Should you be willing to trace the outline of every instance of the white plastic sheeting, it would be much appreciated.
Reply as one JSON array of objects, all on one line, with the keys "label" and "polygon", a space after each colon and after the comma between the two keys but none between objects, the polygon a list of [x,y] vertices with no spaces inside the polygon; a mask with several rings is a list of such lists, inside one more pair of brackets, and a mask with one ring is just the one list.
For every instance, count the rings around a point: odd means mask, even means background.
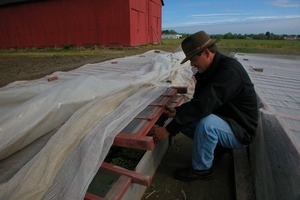
[{"label": "white plastic sheeting", "polygon": [[238,59],[248,71],[251,78],[255,85],[255,88],[263,105],[265,110],[271,112],[279,118],[280,118],[281,125],[287,129],[287,134],[293,139],[291,140],[300,152],[300,77],[300,69],[299,64],[300,60],[300,56],[276,55],[250,54],[235,54]]},{"label": "white plastic sheeting", "polygon": [[275,55],[259,54],[235,54],[236,58],[240,61],[248,72],[253,82],[260,101],[260,118],[255,140],[250,146],[250,156],[252,175],[254,182],[256,199],[300,199],[300,192],[299,188],[300,184],[300,94],[300,56]]},{"label": "white plastic sheeting", "polygon": [[137,114],[164,92],[166,88],[172,85],[193,87],[192,72],[189,66],[179,64],[184,56],[182,52],[174,53],[151,51],[144,54],[111,60],[105,62],[85,65],[75,70],[67,72],[56,72],[50,76],[57,76],[58,80],[48,82],[47,77],[37,80],[16,82],[0,89],[0,199],[82,199],[90,182],[97,171],[99,166],[103,161],[111,145],[116,134],[124,128],[133,118]]}]

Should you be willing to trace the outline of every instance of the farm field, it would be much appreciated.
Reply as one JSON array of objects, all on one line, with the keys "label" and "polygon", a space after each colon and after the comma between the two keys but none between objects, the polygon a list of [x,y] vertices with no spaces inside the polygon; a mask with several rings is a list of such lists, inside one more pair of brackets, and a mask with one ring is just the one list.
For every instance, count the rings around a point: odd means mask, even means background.
[{"label": "farm field", "polygon": [[[99,47],[79,48],[68,46],[62,48],[50,49],[20,49],[0,50],[0,88],[14,81],[21,80],[28,80],[41,78],[56,71],[68,71],[79,67],[85,64],[99,62],[110,59],[144,53],[144,52],[156,49],[164,51],[171,52],[180,47],[181,39],[164,39],[161,44],[144,45],[137,47],[117,47],[111,48]],[[300,55],[300,41],[282,40],[239,40],[226,39],[218,41],[217,45],[221,53],[228,54],[232,52],[247,53],[282,54],[283,55]]]},{"label": "farm field", "polygon": [[294,40],[243,40],[239,40],[228,39],[224,40],[221,40],[218,44],[217,42],[218,47],[220,50],[226,53],[230,52],[251,53],[273,54],[290,55],[300,55],[300,41]]}]

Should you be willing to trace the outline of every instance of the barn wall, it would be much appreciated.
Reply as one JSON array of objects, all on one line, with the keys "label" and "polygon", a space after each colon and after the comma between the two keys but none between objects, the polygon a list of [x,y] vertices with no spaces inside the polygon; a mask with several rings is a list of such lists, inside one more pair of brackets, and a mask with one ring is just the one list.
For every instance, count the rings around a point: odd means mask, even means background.
[{"label": "barn wall", "polygon": [[[39,48],[50,47],[58,47],[66,45],[83,46],[95,45],[110,46],[132,46],[156,42],[157,39],[161,33],[161,22],[156,22],[161,19],[161,0],[112,0],[108,1],[88,0],[43,0],[18,4],[11,6],[0,7],[0,48],[4,49],[11,48],[18,48],[35,47]],[[153,28],[157,27],[160,29],[155,31],[158,36],[154,36]],[[154,13],[148,13],[149,11]]]},{"label": "barn wall", "polygon": [[132,46],[143,44],[147,43],[148,18],[147,11],[148,5],[147,1],[134,0],[130,0],[130,25],[131,45]]},{"label": "barn wall", "polygon": [[162,1],[158,0],[151,0],[150,3],[150,11],[152,12],[149,12],[150,18],[149,16],[150,20],[149,34],[150,38],[149,43],[161,43],[162,33]]},{"label": "barn wall", "polygon": [[146,1],[134,0],[130,0],[130,18],[131,46],[133,46],[151,43],[161,43],[161,35],[162,29],[161,30],[162,0],[152,0]]},{"label": "barn wall", "polygon": [[95,5],[95,1],[65,0],[66,1],[52,0],[48,0],[16,5],[2,8],[0,10],[0,20],[4,22],[0,24],[1,35],[0,36],[0,44],[2,48],[12,48],[37,47],[60,46],[68,44],[73,44],[77,46],[86,45],[99,44],[99,34],[97,26],[94,20],[96,18],[97,12]]},{"label": "barn wall", "polygon": [[112,0],[108,1],[99,1],[97,2],[99,10],[99,14],[97,18],[98,22],[101,45],[106,46],[129,46],[130,42],[129,21],[129,5],[128,0]]}]

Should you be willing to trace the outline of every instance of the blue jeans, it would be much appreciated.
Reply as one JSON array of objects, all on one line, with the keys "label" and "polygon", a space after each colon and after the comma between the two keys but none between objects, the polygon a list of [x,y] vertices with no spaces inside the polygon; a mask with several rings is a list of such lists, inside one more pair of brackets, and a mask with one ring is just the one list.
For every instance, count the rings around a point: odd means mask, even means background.
[{"label": "blue jeans", "polygon": [[201,119],[190,126],[182,130],[181,132],[192,139],[193,139],[192,162],[193,169],[200,170],[205,170],[211,168],[213,163],[214,155],[214,151],[217,144],[218,144],[226,148],[236,149],[237,148],[244,148],[247,146],[239,142],[228,123],[219,117],[213,114]]}]

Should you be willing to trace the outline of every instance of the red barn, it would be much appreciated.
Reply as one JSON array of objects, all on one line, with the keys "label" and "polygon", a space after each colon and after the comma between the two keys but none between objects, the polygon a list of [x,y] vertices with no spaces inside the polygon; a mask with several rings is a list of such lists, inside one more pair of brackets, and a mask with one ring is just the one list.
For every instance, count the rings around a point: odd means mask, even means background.
[{"label": "red barn", "polygon": [[33,0],[5,0],[0,3],[0,49],[35,47],[35,48],[54,47],[60,47],[65,45],[82,46],[91,46],[95,45],[106,46],[134,46],[152,43],[157,43],[161,42],[162,22],[162,12],[163,0]]}]

